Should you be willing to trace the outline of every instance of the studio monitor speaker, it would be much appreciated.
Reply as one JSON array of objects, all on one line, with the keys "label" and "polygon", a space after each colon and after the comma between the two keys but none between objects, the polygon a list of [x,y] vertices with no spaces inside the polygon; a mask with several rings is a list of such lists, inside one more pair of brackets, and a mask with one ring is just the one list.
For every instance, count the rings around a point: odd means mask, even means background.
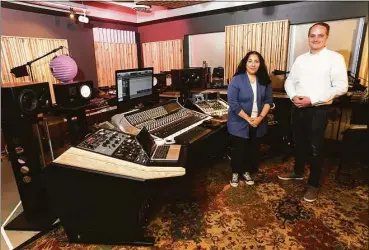
[{"label": "studio monitor speaker", "polygon": [[34,135],[34,125],[22,123],[15,124],[7,123],[3,123],[2,127],[4,134],[4,138],[7,145],[8,157],[11,164],[24,211],[26,216],[30,217],[43,211],[48,208],[44,204],[46,200],[46,193],[41,182],[41,175],[42,167],[40,159],[40,154],[39,145]]},{"label": "studio monitor speaker", "polygon": [[166,78],[167,78],[165,73],[158,73],[153,75],[153,84],[154,88],[159,89],[165,88],[166,86]]},{"label": "studio monitor speaker", "polygon": [[94,97],[93,81],[82,81],[84,82],[79,82],[63,83],[53,84],[54,94],[55,94],[56,104],[61,107],[66,108],[74,108],[82,106],[88,104],[89,100]]},{"label": "studio monitor speaker", "polygon": [[48,82],[42,83],[23,84],[19,83],[3,85],[1,93],[2,126],[4,138],[7,147],[9,160],[11,164],[22,203],[24,214],[27,220],[32,220],[39,215],[49,212],[49,208],[46,195],[46,191],[43,186],[41,180],[40,146],[34,132],[35,126],[38,114],[47,110],[51,104],[50,92]]},{"label": "studio monitor speaker", "polygon": [[2,122],[11,122],[11,123],[23,121],[35,122],[38,114],[46,111],[50,108],[52,103],[51,100],[49,85],[46,81],[43,83],[21,83],[3,84],[1,91],[1,100]]},{"label": "studio monitor speaker", "polygon": [[198,67],[198,68],[176,69],[171,71],[172,84],[173,88],[179,90],[183,88],[188,88],[190,89],[197,88],[201,89],[206,88],[205,79],[206,81],[205,76],[206,71],[202,68]]}]

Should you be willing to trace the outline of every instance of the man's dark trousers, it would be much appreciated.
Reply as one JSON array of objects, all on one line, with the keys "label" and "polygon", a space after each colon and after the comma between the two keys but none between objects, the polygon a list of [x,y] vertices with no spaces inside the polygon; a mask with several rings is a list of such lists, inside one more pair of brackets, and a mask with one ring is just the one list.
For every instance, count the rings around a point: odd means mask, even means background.
[{"label": "man's dark trousers", "polygon": [[328,112],[329,106],[325,105],[321,106],[302,108],[292,107],[291,117],[293,137],[295,145],[295,161],[294,170],[296,175],[304,175],[304,167],[305,163],[310,163],[310,176],[308,182],[308,184],[314,187],[319,187],[322,171],[324,161],[323,156],[324,137],[328,119]]}]

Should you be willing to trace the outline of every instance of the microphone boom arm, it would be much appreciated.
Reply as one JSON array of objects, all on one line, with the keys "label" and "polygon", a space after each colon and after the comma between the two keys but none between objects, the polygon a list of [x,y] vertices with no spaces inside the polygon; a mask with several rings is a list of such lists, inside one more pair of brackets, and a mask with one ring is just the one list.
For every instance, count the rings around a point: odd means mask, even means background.
[{"label": "microphone boom arm", "polygon": [[61,49],[66,48],[63,46],[61,46],[47,53],[46,54],[31,61],[26,63],[26,65],[28,65],[30,69],[30,74],[32,82],[34,81],[32,69],[31,64],[51,54],[56,52]]},{"label": "microphone boom arm", "polygon": [[44,55],[33,60],[29,62],[27,62],[27,66],[28,64],[29,66],[33,63],[49,55],[58,51],[59,50],[64,48],[64,46],[61,46],[51,51]]}]

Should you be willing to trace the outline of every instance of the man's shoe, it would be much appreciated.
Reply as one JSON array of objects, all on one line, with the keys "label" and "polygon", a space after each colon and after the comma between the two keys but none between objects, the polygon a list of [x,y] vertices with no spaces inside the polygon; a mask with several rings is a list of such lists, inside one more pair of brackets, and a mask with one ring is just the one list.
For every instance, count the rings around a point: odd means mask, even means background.
[{"label": "man's shoe", "polygon": [[233,187],[237,187],[239,183],[239,178],[238,173],[233,173],[232,176],[232,180],[231,178],[230,185]]},{"label": "man's shoe", "polygon": [[245,183],[248,185],[254,185],[254,182],[251,177],[249,173],[247,172],[246,172],[241,176],[245,179]]},{"label": "man's shoe", "polygon": [[278,175],[278,178],[282,180],[303,180],[303,175],[298,175],[294,173],[296,172],[292,171],[290,172],[289,172],[282,174]]},{"label": "man's shoe", "polygon": [[309,186],[308,185],[307,190],[304,196],[304,200],[308,202],[314,202],[318,197],[319,189],[315,187],[311,186]]}]

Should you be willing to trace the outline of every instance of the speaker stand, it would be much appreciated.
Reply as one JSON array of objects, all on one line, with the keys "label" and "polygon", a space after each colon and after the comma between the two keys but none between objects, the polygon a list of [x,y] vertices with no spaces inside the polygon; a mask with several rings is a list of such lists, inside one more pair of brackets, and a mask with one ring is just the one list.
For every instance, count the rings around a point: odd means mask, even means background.
[{"label": "speaker stand", "polygon": [[23,211],[22,213],[18,215],[15,219],[8,223],[4,228],[5,230],[18,231],[44,231],[52,227],[54,222],[58,219],[55,216],[49,215],[44,214],[44,215],[35,216],[34,218],[30,219],[28,219],[25,215]]},{"label": "speaker stand", "polygon": [[[57,219],[57,217],[48,213],[33,214],[31,218],[27,217],[24,212],[23,210],[21,213],[10,222],[5,225],[4,228],[5,230],[16,231],[44,231],[50,229],[53,225],[54,223]],[[18,205],[8,217],[5,221],[4,224],[12,217],[21,203],[21,201]]]}]

